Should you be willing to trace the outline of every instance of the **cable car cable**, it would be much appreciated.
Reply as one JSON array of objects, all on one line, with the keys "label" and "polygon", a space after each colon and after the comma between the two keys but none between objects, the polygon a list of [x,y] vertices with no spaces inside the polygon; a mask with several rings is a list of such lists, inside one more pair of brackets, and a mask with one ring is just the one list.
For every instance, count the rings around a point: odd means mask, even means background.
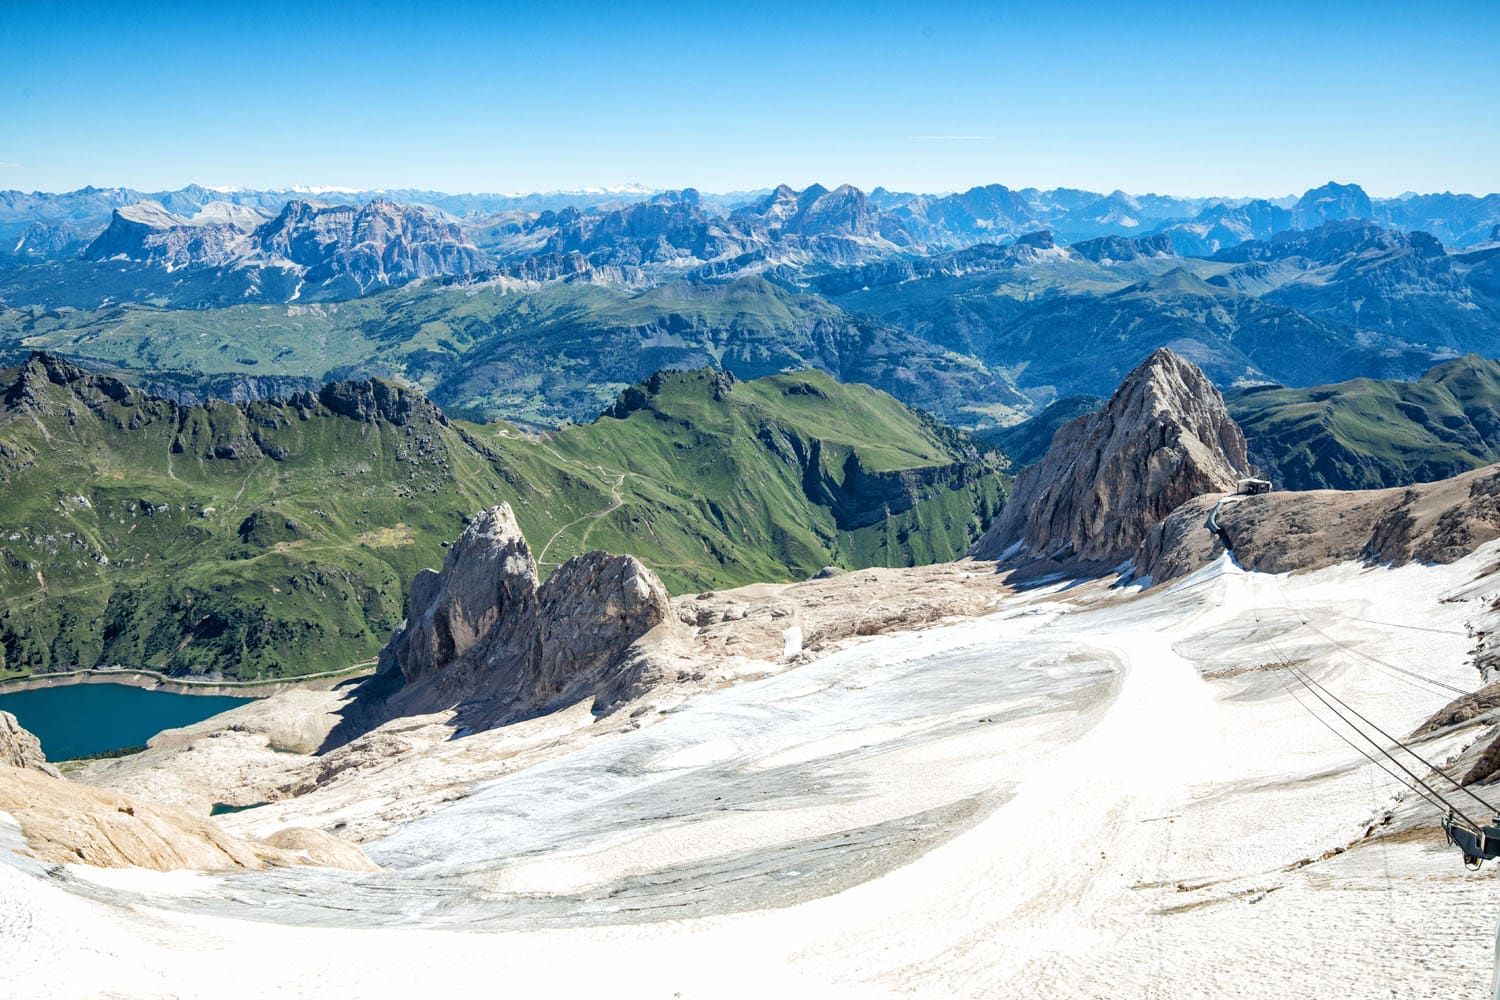
[{"label": "cable car cable", "polygon": [[[1452,812],[1476,829],[1480,829],[1480,825],[1456,807],[1449,799],[1418,776],[1398,760],[1388,749],[1362,731],[1362,736],[1406,774],[1437,798]],[[1294,666],[1289,664],[1287,668],[1313,694],[1352,728],[1358,731],[1358,727],[1340,712],[1339,708],[1318,690],[1322,687],[1315,680],[1311,681]],[[1433,766],[1416,754],[1336,697],[1329,694],[1354,715],[1378,731],[1395,745],[1405,750],[1428,767]],[[1489,806],[1482,799],[1436,768],[1431,768],[1436,772],[1468,794],[1482,805]]]},{"label": "cable car cable", "polygon": [[1423,790],[1405,779],[1380,760],[1374,757],[1344,734],[1306,703],[1287,682],[1281,671],[1273,671],[1286,691],[1308,714],[1368,761],[1376,766],[1399,783],[1403,787],[1419,796],[1429,805],[1441,813],[1445,811],[1441,803]]}]

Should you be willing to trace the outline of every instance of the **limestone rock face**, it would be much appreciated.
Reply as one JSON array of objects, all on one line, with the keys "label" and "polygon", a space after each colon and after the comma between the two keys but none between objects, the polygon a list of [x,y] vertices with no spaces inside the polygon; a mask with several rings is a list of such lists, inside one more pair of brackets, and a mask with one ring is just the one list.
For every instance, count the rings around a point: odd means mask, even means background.
[{"label": "limestone rock face", "polygon": [[429,695],[449,704],[514,695],[520,689],[522,672],[539,659],[537,611],[538,576],[530,551],[509,505],[501,504],[477,515],[448,552],[441,572],[425,570],[414,577],[407,621],[381,654],[382,669],[397,668],[408,687],[423,681]]},{"label": "limestone rock face", "polygon": [[621,662],[631,644],[670,615],[670,597],[658,578],[633,556],[617,556],[595,551],[575,557],[559,568],[540,588],[540,657],[534,673],[534,696],[543,703],[575,689],[595,688],[615,679],[606,675]]},{"label": "limestone rock face", "polygon": [[115,210],[108,227],[85,249],[86,257],[96,261],[123,258],[174,268],[197,266],[223,266],[231,263],[246,252],[249,244],[245,234],[237,225],[226,222],[196,222],[171,213],[157,203],[148,201]]},{"label": "limestone rock face", "polygon": [[20,825],[29,852],[39,860],[58,863],[80,863],[104,867],[139,867],[160,870],[190,869],[201,870],[256,869],[274,865],[306,864],[366,872],[375,868],[359,848],[326,833],[303,828],[287,828],[262,841],[243,840],[225,832],[212,820],[171,807],[154,805],[114,791],[68,781],[46,762],[36,737],[20,726],[14,716],[0,711],[0,811],[13,817]]},{"label": "limestone rock face", "polygon": [[224,831],[211,819],[166,806],[157,806],[113,791],[80,784],[27,769],[4,768],[0,770],[0,809],[18,821],[29,852],[39,860],[56,863],[80,863],[103,867],[139,867],[165,871],[183,869],[210,871],[308,864],[365,872],[375,868],[359,848],[320,831],[288,828],[263,841],[243,840]]},{"label": "limestone rock face", "polygon": [[1163,347],[1127,375],[1105,407],[1059,427],[1044,458],[1021,472],[1002,516],[971,550],[976,557],[1018,563],[1042,561],[1109,567],[1128,559],[1150,528],[1185,502],[1204,493],[1233,491],[1239,479],[1251,473],[1244,436],[1227,412],[1221,395],[1196,366]]},{"label": "limestone rock face", "polygon": [[381,654],[382,672],[399,672],[405,685],[391,700],[403,712],[430,711],[464,705],[484,707],[482,713],[491,718],[508,708],[531,710],[562,697],[581,698],[619,689],[630,669],[626,653],[634,642],[670,616],[669,596],[657,577],[635,558],[592,552],[570,559],[540,586],[533,557],[508,505],[502,504],[477,515],[450,550],[440,572],[425,570],[413,579],[409,617]]},{"label": "limestone rock face", "polygon": [[[404,426],[421,421],[445,425],[449,423],[441,409],[417,392],[380,380],[328,382],[317,391],[316,399],[334,413],[368,422],[383,419],[397,426]],[[295,400],[307,404],[311,400]]]},{"label": "limestone rock face", "polygon": [[1489,466],[1436,482],[1378,490],[1280,491],[1258,496],[1239,497],[1224,504],[1217,519],[1221,535],[1208,531],[1206,521],[1217,500],[1206,496],[1188,502],[1155,527],[1142,542],[1134,563],[1137,573],[1159,583],[1189,574],[1221,555],[1228,538],[1237,562],[1244,568],[1267,573],[1297,572],[1349,562],[1364,562],[1375,565],[1402,565],[1412,562],[1450,564],[1500,536],[1500,466]]},{"label": "limestone rock face", "polygon": [[60,776],[58,771],[48,764],[37,737],[19,725],[14,715],[0,710],[0,767],[30,768],[55,777]]}]

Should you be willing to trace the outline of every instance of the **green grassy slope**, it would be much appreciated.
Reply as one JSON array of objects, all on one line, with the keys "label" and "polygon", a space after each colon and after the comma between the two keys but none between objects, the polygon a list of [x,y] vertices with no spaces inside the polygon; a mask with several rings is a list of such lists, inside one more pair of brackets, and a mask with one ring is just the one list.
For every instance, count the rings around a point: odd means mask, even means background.
[{"label": "green grassy slope", "polygon": [[1441,479],[1500,459],[1500,363],[1471,355],[1438,365],[1414,382],[1361,379],[1310,388],[1265,387],[1231,394],[1227,400],[1232,415],[1245,431],[1253,460],[1284,489],[1334,488],[1355,489],[1385,487]]},{"label": "green grassy slope", "polygon": [[969,441],[868,387],[841,385],[822,373],[782,375],[744,383],[710,371],[661,375],[627,391],[608,416],[538,437],[501,424],[476,425],[450,420],[421,396],[382,381],[339,383],[283,401],[182,407],[47,357],[0,376],[0,676],[104,662],[243,678],[289,676],[338,669],[374,654],[402,615],[404,588],[418,568],[436,565],[468,514],[503,499],[512,503],[545,572],[588,547],[635,553],[677,591],[804,576],[824,565],[898,565],[956,557],[1003,502],[1003,481]]},{"label": "green grassy slope", "polygon": [[664,368],[717,367],[748,379],[790,370],[820,369],[844,381],[871,384],[928,411],[955,417],[980,406],[1011,412],[1029,405],[1007,380],[980,363],[877,320],[850,316],[818,296],[793,292],[765,280],[748,278],[725,283],[676,282],[647,290],[566,282],[526,292],[500,283],[470,286],[421,283],[347,302],[306,305],[243,305],[202,311],[125,305],[96,310],[0,309],[0,349],[45,350],[137,370],[332,377],[402,376],[453,413],[481,419],[503,419],[538,427],[591,419],[624,388]]},{"label": "green grassy slope", "polygon": [[1081,395],[1067,397],[1054,401],[1033,417],[1008,427],[977,432],[976,436],[983,441],[996,447],[1009,461],[1012,471],[1016,471],[1042,458],[1059,428],[1074,419],[1099,409],[1105,402],[1101,397]]}]

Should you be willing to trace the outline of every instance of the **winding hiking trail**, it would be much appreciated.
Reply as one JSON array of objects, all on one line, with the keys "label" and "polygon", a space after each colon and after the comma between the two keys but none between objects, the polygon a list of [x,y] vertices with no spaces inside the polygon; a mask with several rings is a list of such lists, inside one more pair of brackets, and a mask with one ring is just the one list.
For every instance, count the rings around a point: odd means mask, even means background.
[{"label": "winding hiking trail", "polygon": [[[558,564],[548,562],[545,557],[552,545],[563,535],[577,525],[586,522],[592,522],[580,538],[580,547],[586,545],[590,533],[597,522],[622,507],[624,502],[621,493],[626,474],[620,473],[611,488],[612,503],[599,511],[587,514],[568,523],[557,529],[542,547],[536,557],[537,566]],[[602,474],[604,470],[598,466],[591,467]]]}]

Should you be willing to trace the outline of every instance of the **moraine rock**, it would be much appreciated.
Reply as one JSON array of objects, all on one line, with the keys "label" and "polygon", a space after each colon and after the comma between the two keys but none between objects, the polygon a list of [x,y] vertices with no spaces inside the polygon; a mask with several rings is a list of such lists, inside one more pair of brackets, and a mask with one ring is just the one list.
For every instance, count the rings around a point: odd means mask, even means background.
[{"label": "moraine rock", "polygon": [[657,577],[634,557],[591,552],[570,559],[540,586],[534,561],[509,505],[501,504],[477,515],[448,553],[441,571],[423,570],[413,581],[408,618],[381,654],[381,674],[400,677],[403,686],[389,699],[386,716],[464,707],[466,725],[488,725],[512,714],[593,697],[598,708],[626,698],[636,685],[643,664],[629,653],[634,643],[670,616],[669,596]]},{"label": "moraine rock", "polygon": [[1013,563],[1043,563],[1108,569],[1130,558],[1151,527],[1191,498],[1207,493],[1233,491],[1239,479],[1252,473],[1243,435],[1228,413],[1221,395],[1197,367],[1164,347],[1127,375],[1106,406],[1060,427],[1042,460],[1021,472],[1001,517],[974,546],[971,555]]}]

